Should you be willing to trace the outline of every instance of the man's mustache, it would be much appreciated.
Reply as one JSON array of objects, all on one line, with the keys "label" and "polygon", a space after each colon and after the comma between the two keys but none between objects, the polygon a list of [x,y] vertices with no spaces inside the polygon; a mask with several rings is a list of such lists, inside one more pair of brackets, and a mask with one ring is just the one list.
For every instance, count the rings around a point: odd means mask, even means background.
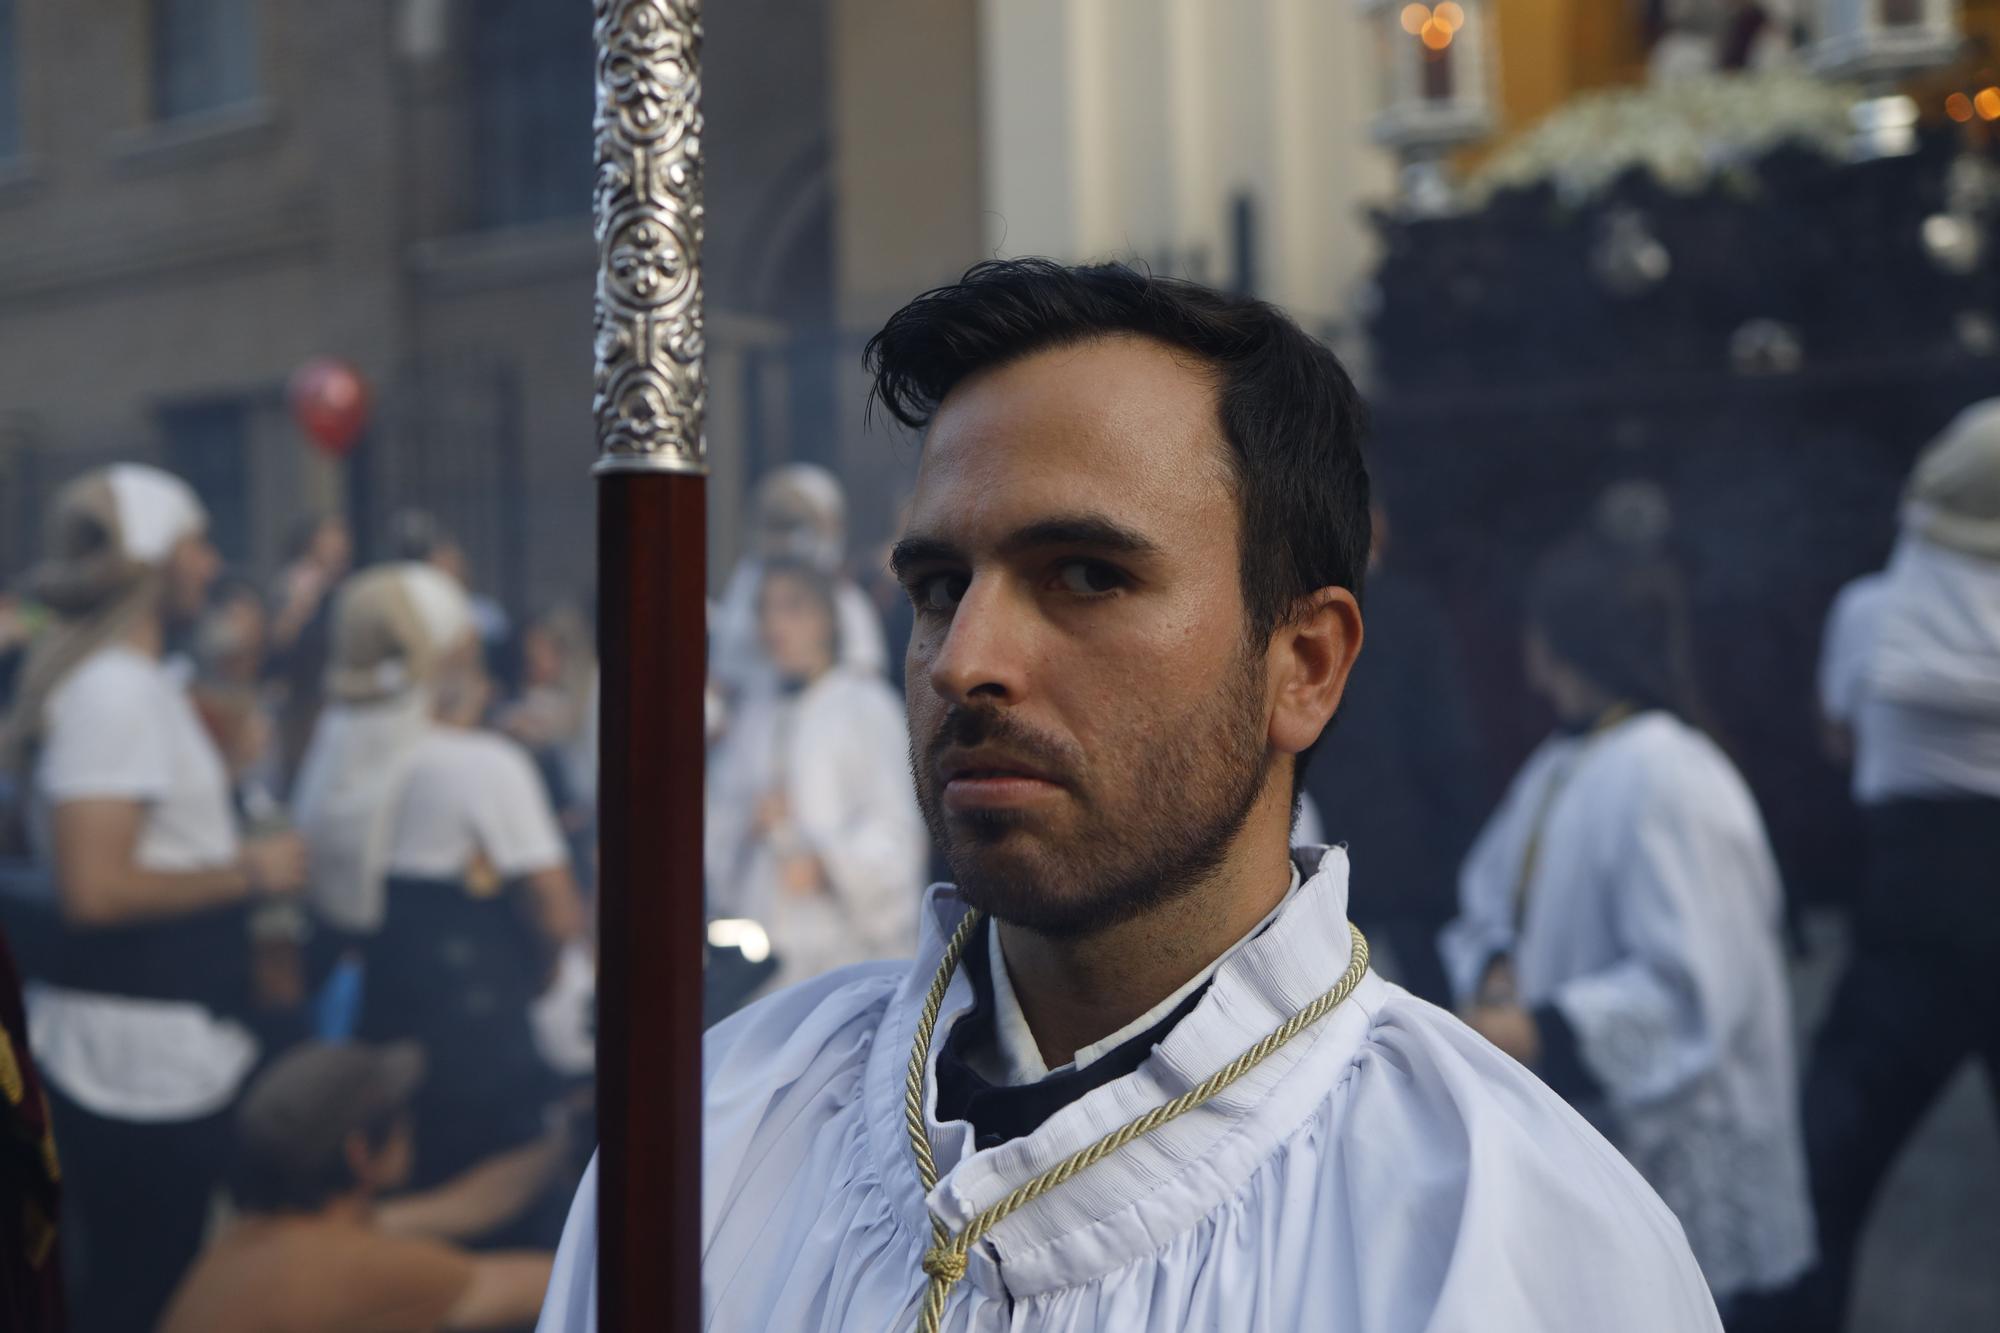
[{"label": "man's mustache", "polygon": [[939,778],[938,763],[940,755],[949,748],[967,749],[990,748],[998,755],[1021,763],[1065,782],[1081,767],[1074,750],[1025,726],[1003,710],[991,707],[967,708],[953,706],[946,711],[925,748],[925,772],[933,782]]}]

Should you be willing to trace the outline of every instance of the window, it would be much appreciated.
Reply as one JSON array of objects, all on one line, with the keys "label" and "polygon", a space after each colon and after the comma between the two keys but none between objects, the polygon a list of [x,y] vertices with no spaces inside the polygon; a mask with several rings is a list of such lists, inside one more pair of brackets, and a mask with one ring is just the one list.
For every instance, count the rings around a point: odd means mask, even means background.
[{"label": "window", "polygon": [[153,79],[153,109],[156,119],[167,120],[251,101],[257,94],[256,46],[251,14],[253,0],[154,0],[152,33]]},{"label": "window", "polygon": [[159,414],[165,446],[162,464],[185,481],[198,493],[208,511],[210,537],[224,558],[233,565],[245,562],[251,553],[251,490],[248,406],[240,400],[222,399],[170,407]]},{"label": "window", "polygon": [[21,65],[16,38],[15,0],[0,0],[0,161],[18,156],[22,151],[19,94],[19,74]]},{"label": "window", "polygon": [[477,225],[488,229],[587,214],[591,199],[594,57],[590,6],[565,0],[482,0],[470,28],[474,189]]}]

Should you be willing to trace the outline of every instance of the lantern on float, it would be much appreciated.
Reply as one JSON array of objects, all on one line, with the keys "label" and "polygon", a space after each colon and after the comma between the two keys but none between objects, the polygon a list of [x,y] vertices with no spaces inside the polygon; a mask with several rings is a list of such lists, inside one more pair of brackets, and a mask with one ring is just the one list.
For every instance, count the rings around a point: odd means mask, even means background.
[{"label": "lantern on float", "polygon": [[289,379],[287,398],[295,422],[315,447],[337,460],[349,453],[367,426],[371,397],[366,381],[350,363],[334,357],[315,357],[301,364]]},{"label": "lantern on float", "polygon": [[1449,209],[1452,192],[1443,168],[1443,157],[1455,148],[1487,137],[1495,127],[1491,104],[1493,50],[1487,0],[1358,0],[1359,9],[1373,36],[1378,80],[1378,110],[1370,125],[1373,137],[1403,160],[1403,197],[1405,206],[1420,212],[1441,212]]},{"label": "lantern on float", "polygon": [[1852,109],[1855,157],[1865,159],[1905,154],[1915,151],[1918,112],[1914,100],[1896,91],[1899,84],[1918,73],[1950,62],[1960,50],[1958,0],[1819,0],[1816,36],[1807,56],[1813,69],[1828,76],[1862,83],[1869,94]]}]

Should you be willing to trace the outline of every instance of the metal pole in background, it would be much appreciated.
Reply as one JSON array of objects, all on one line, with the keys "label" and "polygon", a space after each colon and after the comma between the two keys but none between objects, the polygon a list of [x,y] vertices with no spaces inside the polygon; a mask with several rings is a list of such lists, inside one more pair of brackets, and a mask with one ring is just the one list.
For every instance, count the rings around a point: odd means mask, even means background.
[{"label": "metal pole in background", "polygon": [[598,440],[601,699],[599,1064],[600,1174],[599,1322],[603,1333],[693,1333],[700,1321],[700,1068],[704,926],[702,879],[703,694],[706,672],[704,375],[700,254],[702,231],[699,0],[593,0],[597,61],[594,215],[600,262],[596,287],[594,411]]}]

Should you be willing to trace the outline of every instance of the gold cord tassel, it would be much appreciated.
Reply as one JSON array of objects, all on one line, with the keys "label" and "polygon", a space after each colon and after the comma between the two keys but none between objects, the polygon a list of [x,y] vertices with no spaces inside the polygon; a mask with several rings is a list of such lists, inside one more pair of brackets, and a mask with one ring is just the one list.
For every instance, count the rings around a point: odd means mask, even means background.
[{"label": "gold cord tassel", "polygon": [[[929,1278],[918,1326],[920,1333],[939,1333],[950,1291],[964,1277],[971,1248],[1005,1217],[1150,1131],[1207,1102],[1344,1001],[1368,971],[1369,947],[1363,934],[1349,922],[1352,943],[1350,963],[1337,983],[1247,1050],[1184,1094],[1146,1113],[1039,1174],[973,1218],[955,1238],[935,1215],[930,1216],[934,1242],[922,1259],[922,1271]],[[925,1126],[924,1095],[929,1054],[942,1001],[969,938],[983,917],[970,910],[951,937],[920,1013],[906,1083],[905,1110],[907,1128],[920,1181],[927,1197],[937,1186],[938,1174]]]}]

